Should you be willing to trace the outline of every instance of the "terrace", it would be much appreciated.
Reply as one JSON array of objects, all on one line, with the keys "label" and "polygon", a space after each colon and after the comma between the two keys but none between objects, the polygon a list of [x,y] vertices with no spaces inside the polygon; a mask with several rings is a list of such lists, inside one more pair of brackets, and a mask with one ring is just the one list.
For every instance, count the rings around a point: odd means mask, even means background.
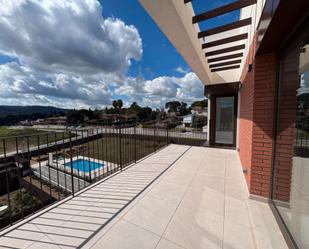
[{"label": "terrace", "polygon": [[[170,130],[166,121],[158,126],[130,123],[122,126],[118,121],[111,126],[52,132],[21,137],[0,138],[0,230],[0,248],[52,248],[165,249],[181,248],[188,249],[210,248],[237,249],[309,249],[308,216],[309,212],[308,197],[309,117],[308,106],[308,46],[309,36],[308,1],[254,0],[218,1],[217,8],[198,0],[138,0],[143,7],[204,85],[204,95],[208,98],[207,128],[183,133],[178,129]],[[239,20],[219,21],[238,12]],[[207,25],[207,21],[215,19],[218,25]]]},{"label": "terrace", "polygon": [[267,203],[258,202],[248,198],[248,194],[237,152],[229,150],[171,144],[148,156],[105,178],[44,210],[33,215],[3,231],[0,238],[0,246],[4,248],[144,248],[275,248],[287,248],[282,235]]}]

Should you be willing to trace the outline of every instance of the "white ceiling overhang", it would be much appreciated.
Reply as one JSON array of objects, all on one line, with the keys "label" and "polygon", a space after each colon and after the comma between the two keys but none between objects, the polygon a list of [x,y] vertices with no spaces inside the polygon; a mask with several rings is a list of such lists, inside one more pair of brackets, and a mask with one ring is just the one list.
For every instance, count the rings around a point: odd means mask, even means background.
[{"label": "white ceiling overhang", "polygon": [[197,15],[195,14],[190,0],[139,0],[148,13],[153,19],[191,68],[205,85],[234,82],[239,81],[241,70],[248,45],[246,41],[250,36],[245,28],[251,24],[251,16],[245,15],[239,21],[204,31],[200,31],[198,22],[208,19],[219,13],[223,14],[234,8],[235,9],[245,8],[256,1],[254,0],[239,0],[231,4]]}]

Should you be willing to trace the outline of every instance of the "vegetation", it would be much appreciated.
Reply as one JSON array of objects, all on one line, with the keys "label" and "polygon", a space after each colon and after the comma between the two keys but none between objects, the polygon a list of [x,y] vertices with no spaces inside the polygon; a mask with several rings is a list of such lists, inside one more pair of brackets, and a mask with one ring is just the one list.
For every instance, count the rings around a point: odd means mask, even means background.
[{"label": "vegetation", "polygon": [[166,103],[165,108],[168,109],[168,112],[177,112],[182,116],[189,114],[191,111],[191,107],[188,108],[187,105],[188,107],[187,103],[183,102],[175,101],[171,101]]},{"label": "vegetation", "polygon": [[191,105],[191,107],[199,107],[206,108],[208,105],[208,100],[207,99],[203,99],[205,100],[197,101],[193,102]]},{"label": "vegetation", "polygon": [[[162,138],[156,137],[154,141],[154,136],[144,136],[143,138],[134,140],[132,137],[126,136],[123,134],[121,140],[119,136],[112,136],[100,139],[95,140],[87,144],[87,148],[80,152],[79,156],[83,156],[90,157],[109,162],[120,164],[120,160],[124,164],[129,163],[134,161],[135,157],[135,144],[136,146],[136,158],[139,159],[155,151],[154,150],[166,145],[166,138]],[[120,159],[120,143],[122,150],[122,156]]]},{"label": "vegetation", "polygon": [[65,115],[68,111],[67,109],[63,109],[54,107],[44,106],[0,106],[0,126],[3,125],[13,125],[25,120],[32,120],[43,119],[49,117],[57,116],[61,116]]},{"label": "vegetation", "polygon": [[115,99],[112,103],[112,104],[114,108],[117,112],[119,115],[120,113],[120,111],[123,105],[123,101],[120,99],[116,100]]},{"label": "vegetation", "polygon": [[[40,200],[24,189],[21,189],[21,191],[17,190],[13,192],[10,193],[11,213],[12,219],[13,221],[18,219],[21,218],[21,214],[23,213],[24,215],[30,213],[33,209],[37,209],[38,206],[42,204]],[[10,213],[9,209],[7,208],[6,210],[0,213],[0,228],[1,228],[6,225],[7,225],[5,221],[6,219],[8,221]],[[0,206],[4,205],[8,205],[7,195],[4,195],[0,197]]]},{"label": "vegetation", "polygon": [[[64,132],[59,133],[55,132],[53,133],[46,131],[39,130],[30,128],[18,129],[12,129],[5,127],[0,127],[0,154],[4,154],[4,147],[3,138],[5,138],[5,148],[7,153],[11,152],[16,150],[16,141],[18,144],[18,150],[27,150],[29,140],[29,147],[36,146],[52,142],[57,141],[68,138],[70,136],[69,133],[62,133]],[[72,133],[71,136],[75,136]]]},{"label": "vegetation", "polygon": [[3,137],[18,136],[22,136],[31,135],[39,133],[46,133],[46,131],[40,131],[36,129],[29,128],[21,129],[13,129],[9,128],[2,126],[4,127],[0,127],[0,138]]},{"label": "vegetation", "polygon": [[[67,124],[72,126],[82,126],[87,123],[94,124],[99,122],[103,123],[105,122],[114,124],[120,121],[129,122],[136,121],[141,123],[150,122],[157,120],[165,120],[168,116],[164,109],[158,109],[154,110],[148,106],[144,107],[140,106],[137,102],[133,102],[128,108],[123,107],[123,101],[119,99],[113,101],[111,107],[105,107],[105,109],[97,109],[93,110],[89,109],[73,110],[69,110],[49,107],[43,108],[41,112],[31,112],[28,110],[24,113],[18,111],[14,112],[14,107],[11,112],[5,112],[10,114],[9,115],[3,116],[0,115],[0,125],[13,125],[25,120],[31,120],[44,119],[48,117],[67,115]],[[188,115],[191,111],[192,107],[200,106],[201,107],[207,107],[207,100],[195,101],[190,107],[186,102],[170,101],[166,103],[165,107],[169,113],[177,113],[181,116]],[[37,111],[42,109],[34,107],[30,110]]]}]

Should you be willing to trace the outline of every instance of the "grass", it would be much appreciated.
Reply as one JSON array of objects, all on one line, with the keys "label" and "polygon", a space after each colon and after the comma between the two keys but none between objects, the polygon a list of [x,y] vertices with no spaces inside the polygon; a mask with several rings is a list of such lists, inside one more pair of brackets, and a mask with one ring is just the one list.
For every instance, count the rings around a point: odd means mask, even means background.
[{"label": "grass", "polygon": [[17,129],[13,129],[5,127],[0,127],[0,138],[3,137],[19,136],[34,135],[32,134],[42,133],[46,133],[46,131],[42,131],[35,129],[31,128]]},{"label": "grass", "polygon": [[[21,191],[17,190],[13,192],[10,193],[11,212],[11,216],[12,222],[13,222],[22,218],[22,216],[25,216],[31,213],[34,209],[38,209],[42,204],[39,199],[35,197],[30,193],[24,189],[21,189]],[[8,207],[6,210],[0,213],[0,228],[2,228],[10,224],[9,223],[10,212]],[[8,205],[7,195],[4,195],[0,197],[0,206],[4,205]]]},{"label": "grass", "polygon": [[69,138],[69,133],[59,132],[53,132],[53,133],[46,131],[39,130],[31,128],[16,129],[12,129],[5,127],[0,127],[0,154],[4,154],[4,139],[5,141],[5,145],[6,153],[16,151],[16,141],[18,145],[18,150],[27,150],[28,146],[29,141],[29,147],[31,147],[53,142],[68,138]]},{"label": "grass", "polygon": [[[125,137],[120,138],[120,137],[113,136],[99,139],[89,142],[87,146],[83,150],[79,152],[78,156],[84,156],[93,158],[109,162],[120,164],[120,162],[124,165],[135,161],[135,156],[137,161],[138,160],[166,145],[166,141],[164,140],[159,141],[158,139],[154,141],[152,137],[145,137],[142,139],[138,139],[134,140],[133,138]],[[121,148],[119,147],[121,143]],[[84,144],[80,146],[84,146]]]}]

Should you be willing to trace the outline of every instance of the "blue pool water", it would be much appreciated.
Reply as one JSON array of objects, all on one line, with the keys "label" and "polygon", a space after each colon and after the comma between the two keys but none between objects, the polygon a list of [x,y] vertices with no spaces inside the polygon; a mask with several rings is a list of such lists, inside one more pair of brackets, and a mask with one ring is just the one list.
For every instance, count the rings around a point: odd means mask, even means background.
[{"label": "blue pool water", "polygon": [[[72,165],[73,169],[75,169],[84,172],[89,172],[89,168],[91,172],[92,171],[99,168],[104,166],[103,164],[87,160],[81,159],[77,159],[79,160],[72,161]],[[71,167],[71,163],[69,163],[71,162],[65,163],[66,168],[67,167]]]}]

